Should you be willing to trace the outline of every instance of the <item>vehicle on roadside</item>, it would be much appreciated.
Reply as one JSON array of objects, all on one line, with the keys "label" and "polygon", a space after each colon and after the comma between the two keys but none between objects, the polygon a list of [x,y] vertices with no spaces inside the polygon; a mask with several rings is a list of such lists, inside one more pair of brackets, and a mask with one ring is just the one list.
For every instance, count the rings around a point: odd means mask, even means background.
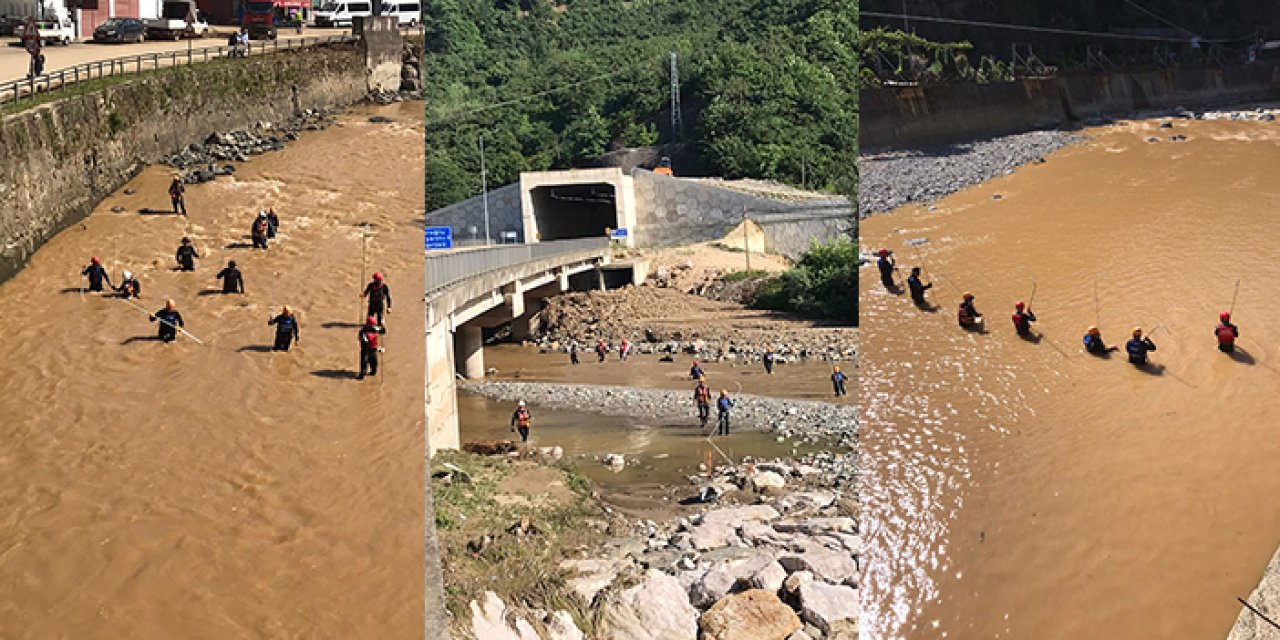
[{"label": "vehicle on roadside", "polygon": [[[64,18],[52,20],[41,20],[34,22],[43,44],[51,45],[55,44],[68,45],[75,40],[75,28],[69,19]],[[25,24],[21,24],[14,29],[14,35],[21,40],[26,28]]]},{"label": "vehicle on roadside", "polygon": [[279,28],[295,29],[298,25],[296,17],[297,13],[309,7],[310,0],[248,0],[243,6],[243,12],[240,25],[247,30],[251,39],[277,39]]},{"label": "vehicle on roadside", "polygon": [[104,22],[95,29],[92,38],[93,42],[142,43],[145,39],[146,26],[142,20],[135,18],[125,18],[113,17]]},{"label": "vehicle on roadside", "polygon": [[319,27],[329,27],[352,26],[354,18],[362,16],[373,16],[371,0],[332,0],[322,5],[315,13],[315,24]]},{"label": "vehicle on roadside", "polygon": [[394,2],[384,2],[382,6],[382,16],[395,16],[399,26],[416,26],[421,20],[421,3],[417,0],[397,0]]},{"label": "vehicle on roadside", "polygon": [[176,41],[184,37],[200,38],[205,36],[209,30],[209,26],[193,0],[167,0],[163,3],[161,17],[145,21],[147,39],[171,39]]}]

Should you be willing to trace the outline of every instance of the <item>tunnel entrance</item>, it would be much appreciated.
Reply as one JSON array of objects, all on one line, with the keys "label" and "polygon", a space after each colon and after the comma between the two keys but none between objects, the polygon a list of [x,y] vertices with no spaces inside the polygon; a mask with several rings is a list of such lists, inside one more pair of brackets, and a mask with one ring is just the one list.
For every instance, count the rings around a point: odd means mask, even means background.
[{"label": "tunnel entrance", "polygon": [[533,213],[540,240],[544,241],[588,237],[599,237],[605,235],[607,229],[617,228],[619,219],[615,189],[613,185],[605,183],[557,185],[535,187],[530,191]]}]

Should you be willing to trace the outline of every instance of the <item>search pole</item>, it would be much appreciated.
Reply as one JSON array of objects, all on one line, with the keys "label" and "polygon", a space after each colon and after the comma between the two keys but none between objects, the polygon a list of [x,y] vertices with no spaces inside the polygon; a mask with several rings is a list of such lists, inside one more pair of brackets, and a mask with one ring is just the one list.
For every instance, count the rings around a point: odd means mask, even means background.
[{"label": "search pole", "polygon": [[489,212],[487,198],[487,180],[483,136],[482,132],[479,137],[479,144],[481,164],[482,194],[484,225],[486,236],[486,246],[491,245],[490,224]]}]

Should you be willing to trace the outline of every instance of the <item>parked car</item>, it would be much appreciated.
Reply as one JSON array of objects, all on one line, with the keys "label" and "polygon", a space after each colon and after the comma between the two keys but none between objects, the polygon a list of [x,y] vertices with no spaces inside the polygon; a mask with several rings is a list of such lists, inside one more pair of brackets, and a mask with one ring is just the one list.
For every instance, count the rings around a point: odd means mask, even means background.
[{"label": "parked car", "polygon": [[[55,44],[68,45],[75,40],[75,29],[70,20],[64,18],[60,20],[46,20],[36,21],[36,27],[44,44],[50,45]],[[21,39],[25,31],[25,23],[15,27],[14,35]]]},{"label": "parked car", "polygon": [[130,42],[139,43],[144,41],[146,29],[144,22],[140,19],[132,18],[110,18],[95,29],[93,36],[93,42]]},{"label": "parked car", "polygon": [[315,24],[319,27],[333,27],[352,26],[354,17],[372,16],[372,6],[370,0],[337,0],[324,3],[315,13]]}]

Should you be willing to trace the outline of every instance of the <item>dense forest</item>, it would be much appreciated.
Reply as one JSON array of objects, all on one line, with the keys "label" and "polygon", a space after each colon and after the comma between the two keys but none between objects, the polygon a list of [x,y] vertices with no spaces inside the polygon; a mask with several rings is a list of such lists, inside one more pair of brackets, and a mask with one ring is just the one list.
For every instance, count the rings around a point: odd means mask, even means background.
[{"label": "dense forest", "polygon": [[[492,186],[515,182],[522,171],[583,166],[609,150],[682,142],[708,175],[770,179],[851,196],[856,182],[857,109],[854,0],[701,0],[560,0],[429,0],[425,3],[427,134],[426,184],[428,212],[481,192],[479,141],[483,135],[488,183]],[[670,127],[669,52],[676,52],[684,123],[678,136]]]}]

